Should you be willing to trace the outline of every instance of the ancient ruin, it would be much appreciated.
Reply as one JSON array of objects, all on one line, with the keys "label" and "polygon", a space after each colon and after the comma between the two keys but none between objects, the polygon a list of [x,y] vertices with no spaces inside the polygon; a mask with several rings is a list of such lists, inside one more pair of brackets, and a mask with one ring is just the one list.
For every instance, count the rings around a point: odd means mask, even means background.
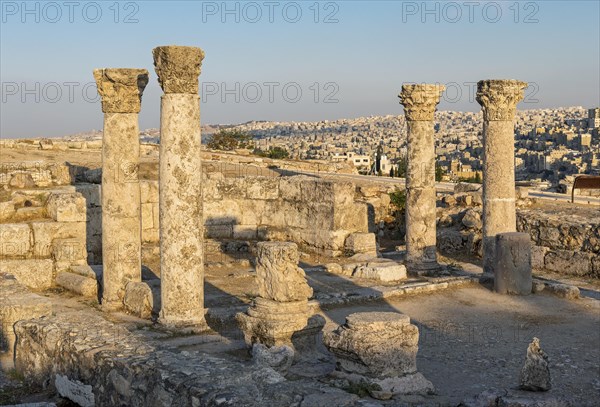
[{"label": "ancient ruin", "polygon": [[483,196],[483,251],[484,273],[493,274],[495,261],[495,234],[516,231],[515,186],[514,152],[512,147],[514,143],[514,121],[517,103],[524,99],[523,90],[527,87],[527,83],[514,80],[487,80],[478,82],[477,95],[477,101],[482,107],[484,121],[483,126],[484,159]]},{"label": "ancient ruin", "polygon": [[127,283],[141,281],[141,209],[139,177],[138,173],[139,163],[139,137],[138,114],[141,109],[141,98],[148,81],[148,71],[144,69],[96,69],[94,75],[102,101],[102,110],[104,114],[104,125],[102,149],[102,237],[103,290],[102,305],[109,309],[118,309],[122,307]]},{"label": "ancient ruin", "polygon": [[[405,406],[593,406],[589,396],[600,388],[596,379],[600,340],[589,333],[597,329],[600,221],[596,209],[572,203],[569,213],[532,196],[538,192],[515,183],[513,118],[527,83],[514,80],[480,80],[476,96],[483,113],[483,184],[461,182],[449,185],[436,181],[436,137],[440,125],[436,110],[446,87],[438,84],[404,84],[399,96],[405,114],[395,119],[406,128],[406,173],[400,178],[358,174],[355,168],[339,162],[327,163],[265,157],[244,147],[222,152],[202,144],[198,79],[205,53],[198,47],[162,46],[153,49],[154,65],[161,91],[159,138],[140,137],[138,118],[149,74],[146,69],[110,68],[93,70],[104,113],[104,128],[99,139],[40,141],[1,140],[0,197],[0,366],[0,405],[42,400],[52,405],[68,402],[81,406]],[[378,153],[380,171],[386,160]],[[549,356],[540,349],[540,337]],[[23,160],[33,154],[39,161]]]},{"label": "ancient ruin", "polygon": [[403,85],[400,98],[405,110],[405,116],[408,128],[408,161],[406,185],[407,196],[406,213],[406,261],[410,271],[417,273],[433,271],[439,267],[436,259],[436,219],[435,208],[436,204],[435,175],[434,112],[444,89],[443,85],[435,85],[422,84],[418,85]]},{"label": "ancient ruin", "polygon": [[202,170],[200,158],[200,111],[198,91],[198,78],[204,53],[201,49],[192,47],[167,46],[154,48],[153,52],[154,62],[160,85],[165,94],[161,97],[161,139],[159,160],[160,226],[161,304],[160,323],[172,325],[191,325],[204,326],[204,288],[202,183]]}]

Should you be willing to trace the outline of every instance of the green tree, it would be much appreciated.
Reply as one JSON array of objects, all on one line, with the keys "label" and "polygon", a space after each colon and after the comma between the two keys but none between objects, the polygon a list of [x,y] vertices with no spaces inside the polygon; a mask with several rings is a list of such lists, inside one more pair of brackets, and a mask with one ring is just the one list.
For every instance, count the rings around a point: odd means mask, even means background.
[{"label": "green tree", "polygon": [[390,177],[393,178],[394,178],[395,172],[394,173],[394,169],[393,165],[390,169]]},{"label": "green tree", "polygon": [[436,182],[438,182],[442,181],[442,178],[444,174],[444,171],[442,167],[437,165],[436,164],[435,171],[435,178]]},{"label": "green tree", "polygon": [[475,183],[481,183],[481,177],[480,172],[477,171],[475,177]]},{"label": "green tree", "polygon": [[248,134],[240,130],[232,128],[233,129],[221,129],[211,137],[207,144],[208,149],[231,151],[236,149],[249,148],[252,146],[252,137]]},{"label": "green tree", "polygon": [[402,211],[405,209],[406,203],[406,191],[397,187],[396,186],[395,190],[389,193],[391,203],[399,210]]},{"label": "green tree", "polygon": [[406,157],[402,157],[399,161],[398,164],[396,174],[397,177],[404,178],[406,177],[407,169],[407,161]]},{"label": "green tree", "polygon": [[259,156],[266,157],[273,159],[284,159],[289,157],[289,152],[284,148],[277,146],[273,147],[272,146],[269,150],[265,151],[261,149],[255,149],[253,153]]}]

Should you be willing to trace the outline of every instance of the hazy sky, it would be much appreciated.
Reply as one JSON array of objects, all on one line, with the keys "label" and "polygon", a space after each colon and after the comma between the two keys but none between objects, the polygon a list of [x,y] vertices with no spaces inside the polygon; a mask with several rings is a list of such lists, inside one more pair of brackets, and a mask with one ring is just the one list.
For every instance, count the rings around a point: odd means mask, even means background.
[{"label": "hazy sky", "polygon": [[41,2],[2,1],[0,68],[2,93],[0,137],[4,138],[64,135],[102,127],[102,114],[92,75],[93,68],[110,67],[147,68],[151,78],[143,97],[140,128],[159,127],[160,90],[153,67],[151,48],[160,45],[193,45],[205,49],[201,78],[202,123],[237,123],[252,120],[305,121],[403,113],[397,97],[403,82],[444,83],[448,89],[439,108],[443,110],[479,110],[473,96],[476,80],[514,78],[531,84],[519,109],[580,105],[587,107],[600,105],[600,1],[447,2],[377,1],[296,2],[280,1],[236,2],[155,1],[107,2],[70,1]]}]

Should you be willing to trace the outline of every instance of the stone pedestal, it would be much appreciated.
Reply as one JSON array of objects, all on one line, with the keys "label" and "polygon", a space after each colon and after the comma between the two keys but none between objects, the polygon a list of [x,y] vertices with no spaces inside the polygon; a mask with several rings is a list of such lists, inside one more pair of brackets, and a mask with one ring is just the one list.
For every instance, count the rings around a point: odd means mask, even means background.
[{"label": "stone pedestal", "polygon": [[483,174],[483,273],[492,276],[495,262],[495,234],[516,231],[515,186],[514,141],[514,119],[517,103],[523,99],[523,90],[527,87],[527,83],[514,80],[486,80],[478,82],[477,101],[482,107],[484,123],[483,128],[484,165]]},{"label": "stone pedestal", "polygon": [[391,312],[361,312],[348,315],[345,324],[340,326],[335,330],[324,335],[323,341],[327,347],[335,356],[337,360],[337,376],[358,384],[370,383],[378,385],[380,390],[372,396],[388,398],[396,394],[427,394],[434,391],[433,385],[418,372],[416,363],[419,335],[418,328],[410,323],[410,319],[407,315]]},{"label": "stone pedestal", "polygon": [[496,262],[494,266],[494,291],[503,294],[530,295],[532,291],[531,243],[529,233],[510,232],[496,235],[495,246],[495,250]]},{"label": "stone pedestal", "polygon": [[161,284],[161,307],[159,323],[172,326],[205,326],[203,232],[202,183],[200,117],[198,89],[198,78],[204,54],[200,48],[175,46],[166,46],[153,49],[154,63],[159,82],[165,94],[161,97],[161,135],[159,155],[159,205]]},{"label": "stone pedestal", "polygon": [[139,135],[138,116],[141,106],[141,97],[148,80],[148,72],[144,69],[95,69],[94,75],[99,93],[102,99],[102,109],[105,114],[102,147],[102,233],[103,287],[102,307],[109,310],[122,308],[126,284],[130,281],[141,281],[141,224],[140,189],[138,176],[139,156]]},{"label": "stone pedestal", "polygon": [[317,336],[321,331],[325,323],[324,317],[316,316],[309,318],[308,298],[312,295],[312,289],[307,284],[304,271],[298,267],[299,254],[295,243],[281,242],[259,242],[257,246],[256,271],[259,297],[256,298],[247,312],[238,314],[237,319],[244,334],[245,340],[248,345],[259,343],[269,346],[287,345],[298,351],[308,351],[314,347]]},{"label": "stone pedestal", "polygon": [[408,271],[414,274],[423,274],[439,269],[436,256],[436,210],[435,165],[434,117],[435,109],[440,100],[441,93],[445,90],[445,86],[430,84],[408,84],[402,86],[402,91],[399,96],[400,102],[404,107],[408,130],[407,143],[408,152],[406,186],[406,245],[407,251],[406,260]]},{"label": "stone pedestal", "polygon": [[307,300],[290,302],[278,302],[258,297],[253,304],[248,310],[247,314],[241,313],[237,315],[237,319],[244,334],[245,341],[249,346],[255,343],[259,343],[269,346],[276,346],[287,345],[294,348],[292,341],[292,336],[297,332],[307,328],[308,320],[308,304]]},{"label": "stone pedestal", "polygon": [[383,378],[393,376],[403,376],[417,371],[416,359],[418,348],[419,331],[417,327],[411,324],[409,316],[403,314],[390,312],[361,312],[349,315],[346,319],[346,323],[335,330],[324,335],[324,343],[337,358],[339,368],[349,373],[355,373],[376,378]]}]

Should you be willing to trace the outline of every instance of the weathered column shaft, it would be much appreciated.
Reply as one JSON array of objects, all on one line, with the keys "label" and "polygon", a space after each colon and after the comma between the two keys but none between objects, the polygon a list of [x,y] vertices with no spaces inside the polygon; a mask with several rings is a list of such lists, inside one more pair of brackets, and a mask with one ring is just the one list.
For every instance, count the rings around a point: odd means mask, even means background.
[{"label": "weathered column shaft", "polygon": [[499,233],[516,231],[515,182],[514,147],[514,120],[517,103],[523,99],[523,89],[528,85],[523,82],[512,80],[487,80],[478,82],[477,100],[482,107],[484,124],[483,129],[483,143],[484,147],[483,170],[483,263],[484,273],[491,274],[494,268],[495,260],[495,236]]},{"label": "weathered column shaft", "polygon": [[164,94],[161,100],[161,129],[159,175],[161,300],[160,322],[169,325],[204,325],[204,267],[203,244],[202,174],[201,159],[200,109],[198,91],[198,77],[200,73],[200,65],[204,55],[200,48],[169,46],[155,48],[153,52],[156,69]]},{"label": "weathered column shaft", "polygon": [[105,114],[104,121],[102,152],[102,243],[103,265],[103,291],[102,306],[109,309],[117,309],[122,307],[126,284],[130,281],[141,281],[141,222],[140,189],[138,176],[139,156],[139,137],[138,114],[140,110],[142,93],[148,81],[148,72],[144,69],[99,69],[94,71],[99,93],[102,98],[102,109]]},{"label": "weathered column shaft", "polygon": [[444,87],[440,85],[422,85],[403,85],[400,96],[401,102],[404,106],[408,130],[407,143],[407,151],[408,155],[406,185],[406,242],[407,252],[406,261],[410,272],[419,273],[438,268],[436,253],[436,204],[435,171],[434,113]]}]

